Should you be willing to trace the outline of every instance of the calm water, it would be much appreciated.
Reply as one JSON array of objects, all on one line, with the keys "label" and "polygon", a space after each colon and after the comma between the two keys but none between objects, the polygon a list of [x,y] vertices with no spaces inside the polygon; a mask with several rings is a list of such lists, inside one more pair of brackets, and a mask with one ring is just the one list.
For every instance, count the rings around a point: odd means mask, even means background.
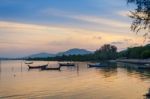
[{"label": "calm water", "polygon": [[[80,68],[70,67],[65,67],[61,68],[61,71],[48,71],[32,70],[28,70],[28,68],[23,62],[21,67],[21,61],[2,61],[1,65],[0,78],[0,99],[5,99],[9,98],[14,99],[22,99],[26,98],[33,99],[33,98],[40,99],[144,99],[143,94],[147,93],[148,88],[150,88],[150,72],[148,71],[129,70],[124,68],[115,68],[117,67],[111,68],[96,68],[87,68],[87,63],[78,63],[79,67]],[[50,62],[50,67],[54,67],[58,66],[58,62]],[[34,62],[34,65],[39,64],[45,64],[48,62]]]}]

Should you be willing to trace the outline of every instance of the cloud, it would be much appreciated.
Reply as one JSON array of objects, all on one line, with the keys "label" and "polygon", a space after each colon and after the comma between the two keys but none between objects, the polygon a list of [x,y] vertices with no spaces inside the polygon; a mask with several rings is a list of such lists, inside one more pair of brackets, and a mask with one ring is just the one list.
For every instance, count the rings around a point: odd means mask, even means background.
[{"label": "cloud", "polygon": [[104,18],[99,16],[86,15],[73,13],[71,12],[67,12],[57,9],[51,8],[47,8],[49,9],[42,10],[41,13],[47,16],[51,16],[52,15],[54,16],[67,18],[80,21],[83,22],[94,24],[102,25],[102,26],[104,25],[109,27],[113,27],[117,28],[115,27],[125,28],[130,27],[130,23],[122,22],[124,21],[119,21],[112,19],[108,18]]},{"label": "cloud", "polygon": [[124,42],[118,41],[116,42],[111,42],[111,44],[115,44],[116,45],[120,44],[124,44]]},{"label": "cloud", "polygon": [[128,42],[132,42],[134,40],[130,39],[125,39],[122,41]]},{"label": "cloud", "polygon": [[27,43],[18,42],[6,41],[0,41],[0,44],[25,44]]},{"label": "cloud", "polygon": [[[77,2],[75,6],[73,2],[64,1],[67,5],[71,3],[71,7],[60,3],[58,7],[57,2],[58,1],[43,3],[39,6],[40,2],[36,4],[35,0],[28,6],[28,3],[16,2],[9,0],[2,0],[5,1],[10,1],[18,4],[24,5],[16,7],[10,4],[8,9],[2,10],[1,16],[1,20],[14,20],[17,22],[9,21],[0,21],[0,49],[1,49],[0,53],[6,53],[13,52],[14,54],[26,52],[35,52],[39,51],[56,52],[62,51],[66,49],[77,47],[80,48],[84,48],[94,50],[98,48],[102,45],[106,43],[113,43],[120,47],[119,48],[123,48],[134,43],[139,43],[140,41],[136,41],[124,40],[125,38],[130,39],[137,39],[134,34],[130,34],[129,28],[131,24],[126,21],[116,19],[118,18],[121,19],[125,14],[125,12],[118,12],[119,17],[115,14],[117,16],[114,16],[115,11],[121,10],[122,6],[125,3],[120,3],[120,0],[118,2],[114,2],[118,0],[113,0],[113,2],[108,2],[105,0],[93,0],[81,2]],[[2,3],[2,6],[6,7],[7,3]],[[83,7],[82,4],[86,4],[86,7]],[[121,44],[121,42],[125,42],[125,44]],[[76,5],[82,6],[81,8],[77,6]],[[30,7],[34,9],[29,10]],[[53,8],[46,8],[48,7],[55,7]],[[100,5],[102,4],[108,4],[106,5]],[[108,9],[108,5],[110,6]],[[13,11],[12,13],[9,11]],[[15,10],[18,9],[20,10]]]},{"label": "cloud", "polygon": [[133,46],[139,46],[139,43],[134,43]]},{"label": "cloud", "polygon": [[103,38],[100,36],[94,36],[93,39],[101,40]]},{"label": "cloud", "polygon": [[[82,48],[90,50],[95,50],[101,46],[106,43],[112,43],[113,40],[114,41],[121,41],[127,38],[126,40],[129,40],[134,38],[134,36],[132,34],[129,38],[129,35],[125,35],[117,33],[108,32],[96,31],[78,28],[72,27],[64,27],[48,25],[44,25],[28,24],[13,22],[4,21],[0,21],[0,43],[1,53],[8,53],[13,51],[14,52],[12,53],[31,52],[42,52],[44,51],[53,53],[61,51],[72,48]],[[113,42],[114,43],[119,45],[119,48],[126,47],[123,45],[119,44],[119,42]]]},{"label": "cloud", "polygon": [[130,11],[126,11],[125,10],[116,12],[117,14],[117,15],[125,17],[129,17],[127,16],[131,15]]},{"label": "cloud", "polygon": [[120,27],[125,28],[130,26],[130,24],[123,22],[118,21],[111,19],[104,18],[95,16],[87,16],[81,15],[79,16],[73,16],[72,18],[82,21],[91,23],[95,24],[106,25],[104,26],[114,27],[118,27],[119,28]]}]

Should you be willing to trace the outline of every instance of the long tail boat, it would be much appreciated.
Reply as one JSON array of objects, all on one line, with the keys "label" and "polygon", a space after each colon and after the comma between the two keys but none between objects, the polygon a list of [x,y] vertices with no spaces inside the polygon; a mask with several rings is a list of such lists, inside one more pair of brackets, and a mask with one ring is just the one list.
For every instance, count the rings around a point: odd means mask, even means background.
[{"label": "long tail boat", "polygon": [[25,64],[33,64],[33,62],[25,62]]},{"label": "long tail boat", "polygon": [[88,67],[106,67],[108,65],[105,64],[98,63],[94,64],[88,64]]},{"label": "long tail boat", "polygon": [[28,65],[29,69],[36,69],[45,68],[49,65],[47,64],[45,65],[34,66]]},{"label": "long tail boat", "polygon": [[75,66],[75,63],[59,63],[59,66]]},{"label": "long tail boat", "polygon": [[57,67],[49,68],[51,67],[47,68],[48,67],[44,68],[41,68],[41,70],[60,70],[61,66]]}]

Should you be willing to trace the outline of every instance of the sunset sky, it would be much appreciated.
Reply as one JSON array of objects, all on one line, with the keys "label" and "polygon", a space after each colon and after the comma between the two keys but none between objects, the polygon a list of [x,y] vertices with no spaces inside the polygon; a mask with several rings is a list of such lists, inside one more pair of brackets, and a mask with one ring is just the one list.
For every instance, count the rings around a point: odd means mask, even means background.
[{"label": "sunset sky", "polygon": [[137,35],[131,31],[130,32],[130,27],[132,20],[128,17],[129,11],[133,9],[130,5],[127,5],[126,0],[0,0],[0,57],[20,57],[41,52],[55,53],[73,48],[81,48],[93,51],[97,49],[104,44],[109,43],[117,46],[119,51],[132,46],[142,45],[148,42],[143,42],[143,37],[139,34]]}]

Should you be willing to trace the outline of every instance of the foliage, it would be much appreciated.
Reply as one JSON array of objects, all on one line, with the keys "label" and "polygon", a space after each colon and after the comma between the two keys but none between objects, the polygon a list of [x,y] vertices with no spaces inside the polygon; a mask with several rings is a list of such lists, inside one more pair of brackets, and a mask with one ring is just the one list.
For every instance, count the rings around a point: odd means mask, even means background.
[{"label": "foliage", "polygon": [[141,57],[146,59],[149,58],[150,58],[150,50],[146,50],[141,53]]},{"label": "foliage", "polygon": [[132,59],[130,58],[137,59],[141,59],[150,58],[150,53],[149,55],[150,51],[150,45],[145,45],[147,46],[141,46],[137,47],[129,48],[126,50],[122,51],[118,53],[118,58],[127,58]]},{"label": "foliage", "polygon": [[71,55],[67,56],[67,55],[60,56],[45,58],[30,58],[27,60],[43,60],[48,61],[46,60],[57,61],[94,61],[93,54],[89,54],[85,55]]},{"label": "foliage", "polygon": [[104,60],[111,59],[115,59],[117,55],[117,47],[114,46],[109,44],[106,44],[104,45],[99,49],[96,51],[95,52],[95,56],[96,58],[101,60],[104,59]]},{"label": "foliage", "polygon": [[143,36],[146,38],[147,37],[149,37],[150,27],[150,0],[127,0],[128,3],[133,3],[137,6],[135,10],[133,11],[131,11],[131,15],[130,16],[133,20],[133,22],[131,26],[131,30],[137,33],[142,30],[145,30],[145,32]]},{"label": "foliage", "polygon": [[114,46],[109,44],[106,44],[104,45],[93,53],[94,54],[80,55],[73,55],[65,56],[67,55],[53,57],[45,58],[30,58],[27,60],[43,60],[48,61],[46,60],[57,61],[94,61],[109,60],[118,58],[125,59],[123,58],[130,59],[145,59],[150,58],[150,44],[146,45],[147,46],[142,46],[129,48],[123,51],[119,52],[117,52],[117,47]]}]

